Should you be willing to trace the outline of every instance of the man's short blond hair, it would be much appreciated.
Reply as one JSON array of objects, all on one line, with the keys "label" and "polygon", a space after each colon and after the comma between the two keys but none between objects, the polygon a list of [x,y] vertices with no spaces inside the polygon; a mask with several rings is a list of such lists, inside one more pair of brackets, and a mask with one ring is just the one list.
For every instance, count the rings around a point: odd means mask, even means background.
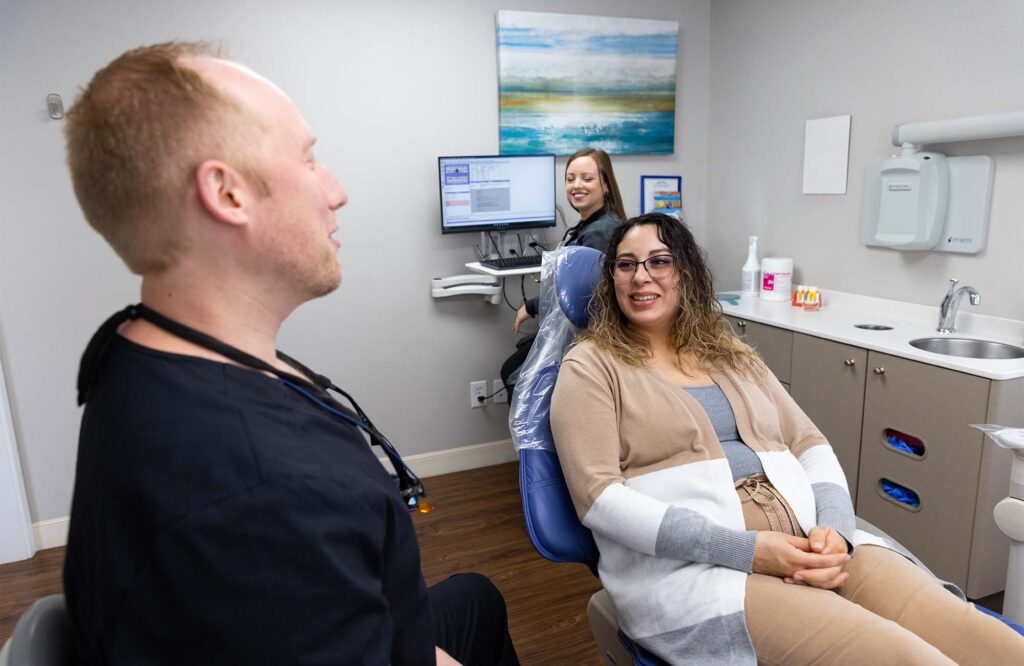
[{"label": "man's short blond hair", "polygon": [[130,50],[96,73],[66,116],[67,157],[76,196],[89,224],[105,238],[134,274],[152,274],[167,270],[190,243],[181,217],[194,181],[196,167],[206,159],[221,159],[263,184],[253,156],[259,136],[257,120],[242,108],[241,104],[181,61],[190,57],[220,57],[219,49],[204,43],[169,42]]}]

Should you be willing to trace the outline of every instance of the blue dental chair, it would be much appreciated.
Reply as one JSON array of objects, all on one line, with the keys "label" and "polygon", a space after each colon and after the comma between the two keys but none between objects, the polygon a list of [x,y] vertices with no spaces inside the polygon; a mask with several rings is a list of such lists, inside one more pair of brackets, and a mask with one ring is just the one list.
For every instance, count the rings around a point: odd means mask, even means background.
[{"label": "blue dental chair", "polygon": [[[599,278],[603,253],[584,246],[569,246],[544,255],[540,300],[540,329],[530,354],[524,363],[517,382],[510,417],[510,426],[519,451],[520,485],[525,522],[531,542],[542,556],[553,562],[583,563],[596,575],[599,554],[591,532],[578,521],[555,449],[549,419],[551,397],[562,356],[578,331],[586,328],[589,319],[588,308],[591,294]],[[588,616],[593,634],[605,663],[616,665],[665,666],[665,662],[637,645],[618,628],[617,616],[606,592],[602,589],[592,597],[588,605]]]},{"label": "blue dental chair", "polygon": [[[579,522],[566,485],[555,448],[549,420],[551,398],[563,354],[578,332],[586,328],[589,318],[588,308],[592,292],[600,276],[603,253],[581,246],[571,246],[544,254],[540,298],[540,328],[530,354],[524,363],[517,382],[510,414],[510,428],[519,451],[520,485],[524,516],[529,537],[539,553],[549,561],[585,564],[596,576],[599,554],[591,532]],[[619,629],[616,613],[605,590],[601,590],[592,597],[588,605],[588,616],[599,651],[606,663],[618,666],[631,663],[640,666],[663,666],[665,662],[636,644]],[[896,541],[859,517],[857,528],[879,535],[898,546]],[[1024,629],[996,613],[977,605],[980,610],[1001,620],[1023,635]],[[905,554],[924,566],[904,549],[897,547]]]}]

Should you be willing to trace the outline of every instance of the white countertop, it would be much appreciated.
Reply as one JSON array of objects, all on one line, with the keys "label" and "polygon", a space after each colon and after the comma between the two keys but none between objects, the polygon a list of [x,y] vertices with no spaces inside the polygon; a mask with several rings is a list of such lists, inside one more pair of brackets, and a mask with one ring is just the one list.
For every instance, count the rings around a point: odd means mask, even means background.
[{"label": "white countertop", "polygon": [[[755,294],[726,293],[741,296],[737,306],[720,300],[725,314],[921,362],[995,380],[1004,380],[1024,377],[1024,359],[976,359],[944,355],[920,350],[908,344],[911,340],[930,337],[986,339],[1024,348],[1024,322],[974,314],[966,297],[961,303],[956,323],[957,333],[942,337],[936,330],[938,319],[938,305],[933,307],[827,290],[823,290],[823,306],[819,311],[809,312],[785,302],[763,301]],[[893,326],[892,330],[870,330],[855,328],[855,324],[875,324]]]}]

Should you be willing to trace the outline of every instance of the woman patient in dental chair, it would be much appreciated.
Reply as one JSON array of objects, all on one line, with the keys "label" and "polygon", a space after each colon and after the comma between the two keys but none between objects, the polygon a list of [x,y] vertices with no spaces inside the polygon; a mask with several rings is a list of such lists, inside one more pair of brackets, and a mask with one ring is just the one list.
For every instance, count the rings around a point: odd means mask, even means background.
[{"label": "woman patient in dental chair", "polygon": [[755,353],[731,333],[715,300],[709,268],[689,229],[674,218],[652,213],[628,221],[612,234],[591,308],[590,328],[563,359],[552,402],[551,422],[559,456],[577,513],[594,535],[600,552],[599,575],[619,614],[623,630],[639,644],[670,663],[719,664],[1024,664],[1024,637],[952,593],[881,539],[857,530],[845,478],[831,447]]}]

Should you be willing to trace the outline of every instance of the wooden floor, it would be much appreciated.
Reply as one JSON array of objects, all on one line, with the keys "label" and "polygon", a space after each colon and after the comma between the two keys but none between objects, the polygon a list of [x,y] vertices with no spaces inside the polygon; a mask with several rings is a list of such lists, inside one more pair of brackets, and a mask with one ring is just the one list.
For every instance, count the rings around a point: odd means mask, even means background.
[{"label": "wooden floor", "polygon": [[[434,477],[426,480],[429,497],[437,508],[431,514],[416,514],[414,518],[420,542],[424,575],[429,586],[459,571],[474,571],[488,575],[503,592],[510,611],[510,630],[523,666],[549,664],[600,664],[586,616],[586,602],[601,585],[583,565],[553,564],[541,558],[532,547],[525,532],[518,488],[518,469],[516,463],[501,465]],[[60,592],[64,548],[41,551],[30,560],[0,566],[0,644],[7,640],[19,616],[38,597]]]},{"label": "wooden floor", "polygon": [[[413,516],[421,547],[423,572],[429,586],[456,572],[475,571],[489,576],[503,592],[510,611],[510,630],[523,666],[550,664],[571,665],[601,664],[586,619],[586,605],[590,596],[600,588],[599,583],[583,565],[553,564],[541,558],[533,549],[525,532],[518,488],[518,469],[515,462],[502,465],[439,476],[426,480],[430,500],[437,506],[435,512]],[[7,640],[19,616],[38,597],[60,592],[64,548],[55,548],[39,552],[33,559],[0,566],[0,644]],[[1002,605],[1002,592],[977,602],[999,612]]]},{"label": "wooden floor", "polygon": [[8,639],[20,615],[39,597],[62,592],[61,573],[64,557],[64,548],[53,548],[40,551],[31,559],[0,566],[0,645]]}]

